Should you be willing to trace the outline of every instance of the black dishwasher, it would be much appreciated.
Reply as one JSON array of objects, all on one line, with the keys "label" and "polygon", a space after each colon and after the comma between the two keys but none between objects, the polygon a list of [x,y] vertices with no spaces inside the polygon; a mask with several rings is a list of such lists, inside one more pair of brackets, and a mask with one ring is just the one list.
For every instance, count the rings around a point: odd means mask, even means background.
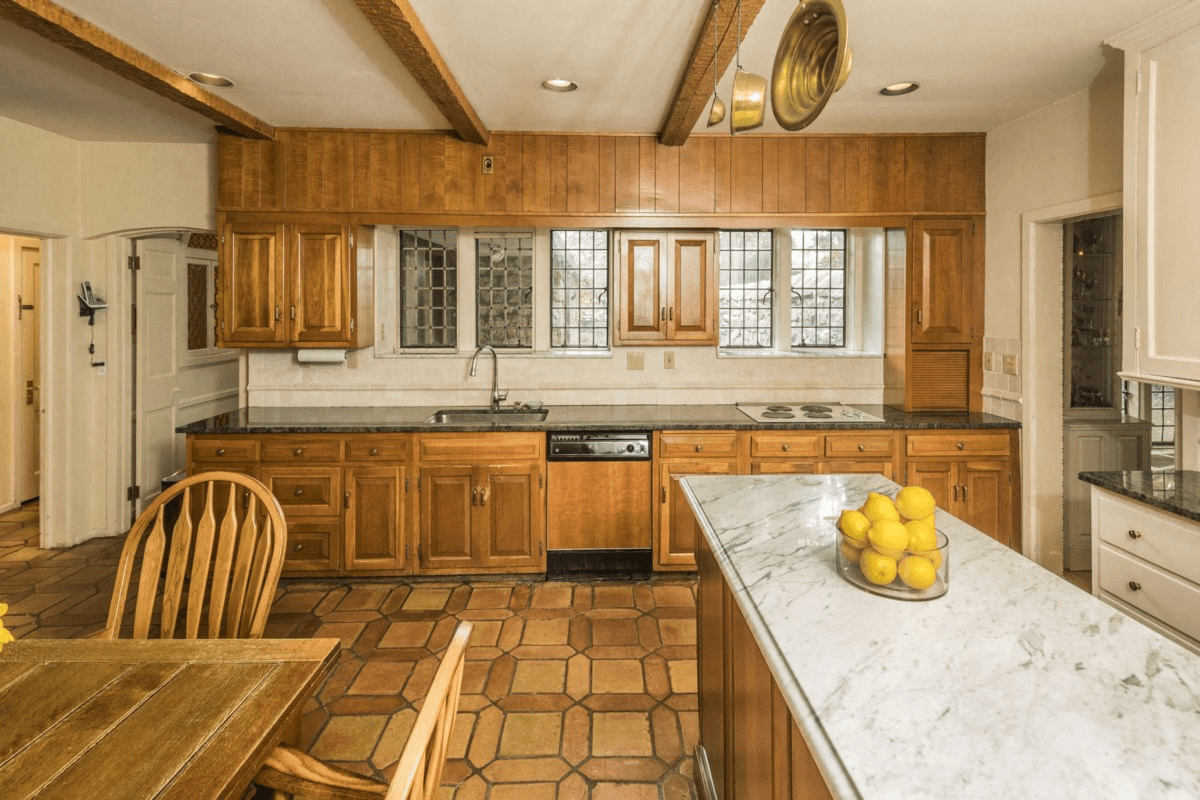
[{"label": "black dishwasher", "polygon": [[649,574],[652,568],[651,524],[652,508],[651,434],[647,431],[552,431],[547,434],[548,471],[547,508],[548,537],[547,572],[551,575],[588,573],[637,577]]}]

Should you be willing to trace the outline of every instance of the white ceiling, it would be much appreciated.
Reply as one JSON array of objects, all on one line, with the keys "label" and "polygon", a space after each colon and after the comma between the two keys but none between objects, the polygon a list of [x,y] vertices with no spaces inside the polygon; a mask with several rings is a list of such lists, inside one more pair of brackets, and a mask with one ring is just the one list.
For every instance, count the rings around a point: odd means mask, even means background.
[{"label": "white ceiling", "polygon": [[[1090,85],[1104,70],[1120,70],[1120,54],[1104,49],[1101,41],[1177,0],[844,0],[855,65],[849,80],[808,132],[986,131]],[[485,127],[492,131],[658,132],[711,0],[410,0]],[[227,75],[238,85],[216,93],[273,126],[447,130],[448,123],[349,0],[60,0],[63,6],[181,73],[204,71]],[[0,115],[79,140],[207,142],[213,138],[213,123],[117,77],[15,25],[0,20]],[[745,39],[741,60],[746,69],[769,77],[778,40],[796,0],[767,0]],[[921,82],[920,92],[900,98],[881,98],[878,88],[901,79]],[[567,76],[580,84],[578,92],[557,95],[539,89],[542,79]],[[720,84],[719,95],[729,102],[733,66]],[[768,110],[764,132],[782,132]]]}]

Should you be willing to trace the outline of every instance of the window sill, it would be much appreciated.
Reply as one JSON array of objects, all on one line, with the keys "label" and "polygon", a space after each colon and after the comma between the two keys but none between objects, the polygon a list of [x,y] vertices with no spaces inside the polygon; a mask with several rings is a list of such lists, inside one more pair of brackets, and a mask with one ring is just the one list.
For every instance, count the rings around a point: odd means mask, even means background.
[{"label": "window sill", "polygon": [[849,350],[841,348],[780,350],[770,349],[743,349],[722,348],[718,349],[718,358],[779,358],[783,359],[800,358],[883,358],[882,353]]}]

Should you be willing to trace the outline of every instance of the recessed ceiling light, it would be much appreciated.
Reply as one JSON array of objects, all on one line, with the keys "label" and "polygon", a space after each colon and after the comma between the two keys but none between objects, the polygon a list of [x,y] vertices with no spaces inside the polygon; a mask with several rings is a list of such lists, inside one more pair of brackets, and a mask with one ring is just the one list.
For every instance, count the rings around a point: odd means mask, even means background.
[{"label": "recessed ceiling light", "polygon": [[896,96],[908,94],[916,91],[920,87],[919,83],[911,81],[905,81],[888,85],[879,90],[880,94],[886,96]]},{"label": "recessed ceiling light", "polygon": [[573,81],[561,78],[553,78],[542,81],[542,87],[548,91],[561,92],[570,92],[578,89],[578,85]]},{"label": "recessed ceiling light", "polygon": [[207,86],[225,88],[234,86],[234,82],[226,78],[216,74],[200,72],[195,72],[188,75],[188,78],[195,83]]}]

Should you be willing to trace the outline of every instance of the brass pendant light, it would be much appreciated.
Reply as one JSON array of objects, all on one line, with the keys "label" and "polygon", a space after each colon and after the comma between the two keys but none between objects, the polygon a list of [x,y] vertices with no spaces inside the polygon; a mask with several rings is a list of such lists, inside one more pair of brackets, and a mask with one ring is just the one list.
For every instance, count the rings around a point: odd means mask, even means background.
[{"label": "brass pendant light", "polygon": [[717,29],[717,19],[719,7],[719,0],[713,0],[713,29],[714,47],[712,59],[713,81],[713,99],[706,127],[712,127],[720,122],[725,118],[726,112],[725,104],[720,99],[717,93],[718,46]]},{"label": "brass pendant light", "polygon": [[844,85],[851,70],[852,54],[848,44],[847,21],[841,0],[802,0],[792,14],[783,32],[777,50],[771,80],[772,111],[781,126],[788,131],[800,130],[813,122],[824,108],[830,97]]},{"label": "brass pendant light", "polygon": [[766,96],[767,80],[762,76],[743,70],[740,61],[741,20],[741,0],[738,0],[738,35],[736,57],[736,69],[733,85],[731,123],[731,133],[736,133],[760,127],[763,123]]}]

